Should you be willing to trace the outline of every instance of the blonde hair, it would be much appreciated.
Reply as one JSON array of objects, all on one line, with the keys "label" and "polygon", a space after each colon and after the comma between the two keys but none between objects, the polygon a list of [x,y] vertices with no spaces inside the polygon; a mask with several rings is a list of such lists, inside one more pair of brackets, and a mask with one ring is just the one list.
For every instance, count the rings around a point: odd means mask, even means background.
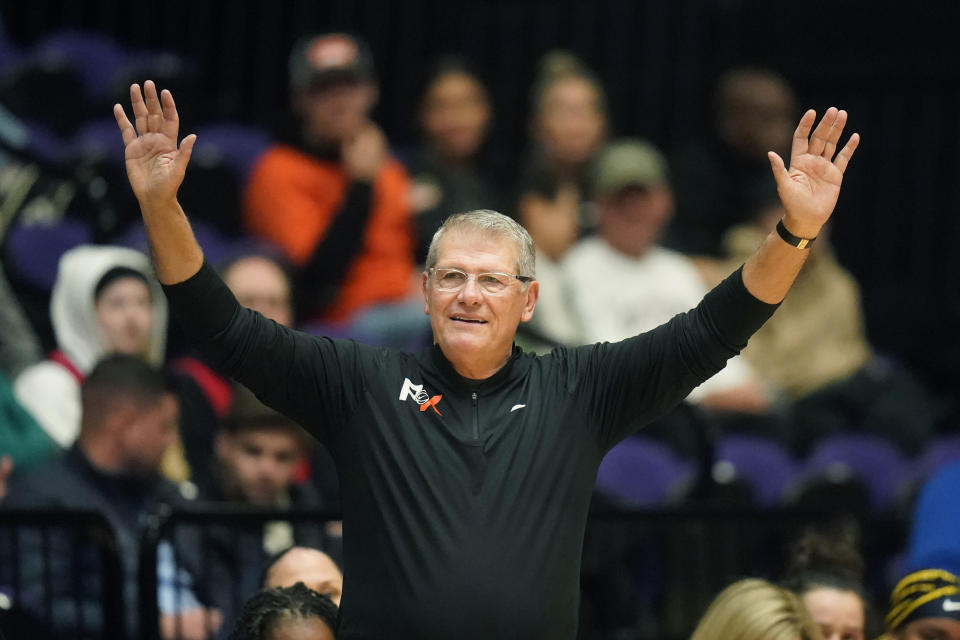
[{"label": "blonde hair", "polygon": [[700,621],[690,640],[822,640],[821,633],[798,597],[789,591],[761,579],[744,579],[730,585],[715,598]]}]

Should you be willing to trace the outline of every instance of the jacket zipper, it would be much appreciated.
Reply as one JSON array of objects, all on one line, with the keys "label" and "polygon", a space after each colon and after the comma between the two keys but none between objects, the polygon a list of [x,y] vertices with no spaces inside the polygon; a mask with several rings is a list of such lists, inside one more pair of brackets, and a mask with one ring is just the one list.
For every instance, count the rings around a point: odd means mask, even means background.
[{"label": "jacket zipper", "polygon": [[478,405],[478,396],[476,392],[473,392],[472,395],[473,417],[473,432],[474,440],[480,440],[479,428]]}]

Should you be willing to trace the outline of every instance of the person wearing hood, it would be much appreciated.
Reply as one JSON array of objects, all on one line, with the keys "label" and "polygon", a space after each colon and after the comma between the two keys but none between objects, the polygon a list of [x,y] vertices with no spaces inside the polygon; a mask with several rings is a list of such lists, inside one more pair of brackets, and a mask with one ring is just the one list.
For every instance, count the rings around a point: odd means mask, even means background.
[{"label": "person wearing hood", "polygon": [[116,352],[142,356],[153,365],[162,365],[165,348],[167,317],[166,301],[154,277],[147,256],[135,250],[123,247],[82,245],[67,251],[61,258],[51,298],[50,313],[58,348],[50,354],[48,359],[25,369],[14,381],[14,392],[18,400],[34,417],[51,439],[60,447],[67,448],[75,441],[79,430],[81,412],[80,385],[88,373],[103,356]]}]

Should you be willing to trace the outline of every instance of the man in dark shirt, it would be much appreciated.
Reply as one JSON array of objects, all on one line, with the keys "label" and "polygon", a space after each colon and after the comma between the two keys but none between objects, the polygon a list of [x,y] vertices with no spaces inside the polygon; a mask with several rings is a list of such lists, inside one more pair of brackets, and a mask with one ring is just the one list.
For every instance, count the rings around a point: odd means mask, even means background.
[{"label": "man in dark shirt", "polygon": [[517,326],[532,317],[540,288],[534,277],[533,243],[521,226],[496,212],[480,211],[452,217],[433,238],[421,284],[435,346],[417,355],[292,332],[240,306],[205,261],[176,198],[196,136],[187,136],[178,148],[178,118],[172,96],[148,81],[143,95],[138,85],[130,87],[136,128],[117,104],[114,110],[125,143],[127,172],[141,207],[159,277],[180,322],[205,353],[273,407],[287,414],[327,444],[338,464],[344,519],[344,587],[339,638],[572,638],[576,635],[579,562],[591,491],[600,459],[613,445],[677,403],[741,349],[786,294],[808,254],[806,248],[833,211],[843,174],[860,138],[856,135],[836,154],[847,113],[830,108],[814,131],[816,113],[808,110],[797,127],[789,171],[776,153],[769,158],[787,212],[778,233],[772,233],[748,262],[704,298],[695,309],[650,332],[616,343],[557,350],[539,358],[514,347]]},{"label": "man in dark shirt", "polygon": [[[81,389],[82,414],[81,427],[76,444],[62,455],[16,479],[2,505],[6,508],[53,508],[90,509],[103,514],[115,532],[123,566],[128,637],[137,637],[137,573],[140,535],[145,518],[161,504],[179,505],[185,502],[174,484],[160,475],[162,457],[177,435],[178,404],[167,377],[137,356],[112,355],[99,362],[85,380]],[[83,555],[79,564],[74,556],[86,550],[70,544],[68,534],[54,536],[50,557],[44,560],[41,541],[22,543],[18,560],[25,591],[23,606],[40,599],[44,562],[48,562],[54,588],[52,613],[54,628],[65,637],[81,637],[80,628],[95,634],[101,626],[97,563]],[[180,610],[182,628],[192,637],[208,637],[204,617]],[[83,613],[77,612],[74,602],[78,596],[85,601]],[[81,584],[76,583],[77,566],[81,566]],[[166,622],[171,628],[175,626],[172,613]]]},{"label": "man in dark shirt", "polygon": [[[199,485],[198,500],[242,507],[258,507],[281,511],[328,509],[311,484],[296,482],[297,467],[308,453],[308,435],[288,418],[265,406],[249,390],[238,386],[235,390],[231,409],[216,438],[214,470],[210,481]],[[195,533],[203,563],[201,580],[213,604],[222,614],[228,628],[243,602],[259,589],[263,567],[273,555],[296,544],[326,548],[328,541],[322,523],[294,523],[276,519],[265,524],[206,525]]]}]

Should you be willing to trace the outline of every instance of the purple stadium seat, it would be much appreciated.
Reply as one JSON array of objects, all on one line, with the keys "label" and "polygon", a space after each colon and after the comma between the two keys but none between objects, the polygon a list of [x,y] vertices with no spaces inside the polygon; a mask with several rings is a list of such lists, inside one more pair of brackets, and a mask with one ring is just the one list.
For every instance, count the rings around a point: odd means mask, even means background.
[{"label": "purple stadium seat", "polygon": [[62,254],[73,247],[91,242],[91,231],[89,226],[80,221],[65,217],[55,224],[47,225],[40,224],[26,225],[19,224],[10,229],[7,244],[7,254],[12,268],[27,282],[45,291],[51,291],[57,275],[59,261]]},{"label": "purple stadium seat", "polygon": [[[191,221],[192,228],[208,262],[213,266],[237,256],[237,251],[234,241],[225,237],[213,227],[201,221]],[[117,244],[135,249],[150,254],[145,230],[142,224],[133,224],[122,236],[117,239]]]},{"label": "purple stadium seat", "polygon": [[600,465],[595,488],[600,492],[628,501],[636,506],[656,506],[675,501],[683,496],[691,487],[695,478],[695,469],[692,463],[678,459],[666,445],[642,436],[634,436],[617,445],[607,453]]},{"label": "purple stadium seat", "polygon": [[61,165],[69,159],[69,145],[47,126],[34,122],[24,120],[19,123],[22,127],[22,131],[27,135],[20,141],[24,144],[19,150],[26,159],[39,162],[46,165]]},{"label": "purple stadium seat", "polygon": [[245,182],[256,160],[272,142],[268,133],[258,128],[229,123],[209,123],[198,128],[198,138],[193,157],[200,163],[225,164],[233,170],[241,182]]},{"label": "purple stadium seat", "polygon": [[863,482],[869,493],[873,510],[880,512],[887,511],[893,507],[901,491],[909,486],[914,473],[909,462],[895,446],[877,437],[862,435],[838,435],[824,439],[814,449],[804,465],[803,476],[808,478],[836,473],[848,473]]},{"label": "purple stadium seat", "polygon": [[105,118],[86,122],[73,137],[71,145],[74,156],[79,159],[84,158],[91,160],[105,161],[122,167],[124,160],[124,145],[116,121],[112,118]]},{"label": "purple stadium seat", "polygon": [[80,74],[88,97],[108,95],[117,72],[128,62],[128,54],[120,44],[107,36],[94,31],[87,31],[75,29],[65,29],[49,34],[37,43],[30,55],[41,60],[54,60],[69,66]]},{"label": "purple stadium seat", "polygon": [[23,53],[18,46],[11,40],[0,32],[0,75],[4,72],[6,68],[15,65]]},{"label": "purple stadium seat", "polygon": [[781,500],[783,492],[793,478],[798,474],[799,466],[783,446],[772,440],[758,436],[744,435],[727,435],[717,443],[716,458],[717,463],[729,462],[737,476],[743,479],[753,492],[756,502],[762,506],[773,506]]}]

